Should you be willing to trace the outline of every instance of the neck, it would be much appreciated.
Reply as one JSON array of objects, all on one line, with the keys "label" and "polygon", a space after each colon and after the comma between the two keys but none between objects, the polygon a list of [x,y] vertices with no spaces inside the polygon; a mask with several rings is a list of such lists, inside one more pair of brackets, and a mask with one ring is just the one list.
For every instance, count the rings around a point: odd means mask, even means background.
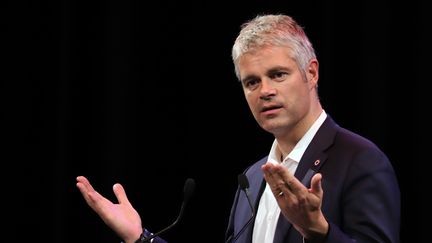
[{"label": "neck", "polygon": [[284,158],[293,150],[295,146],[311,127],[321,114],[323,110],[320,106],[319,108],[321,109],[317,109],[313,114],[308,115],[308,117],[304,119],[297,124],[295,129],[291,130],[296,132],[289,132],[282,136],[276,136],[279,151],[283,157]]},{"label": "neck", "polygon": [[278,151],[280,154],[280,162],[284,162],[283,161],[285,158],[289,153],[290,152],[285,152],[281,147],[279,143],[278,144],[277,149],[278,147]]}]

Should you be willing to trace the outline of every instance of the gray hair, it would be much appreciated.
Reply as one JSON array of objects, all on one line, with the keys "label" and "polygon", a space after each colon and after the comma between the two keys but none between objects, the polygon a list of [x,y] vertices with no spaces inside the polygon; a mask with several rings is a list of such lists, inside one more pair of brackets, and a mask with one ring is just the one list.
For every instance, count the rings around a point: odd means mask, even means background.
[{"label": "gray hair", "polygon": [[236,39],[232,49],[232,58],[234,63],[236,76],[240,80],[240,75],[238,67],[239,58],[243,55],[247,53],[253,52],[263,47],[270,46],[285,46],[291,49],[293,58],[299,67],[304,76],[305,76],[308,63],[311,59],[315,59],[316,57],[314,49],[303,29],[292,17],[280,14],[278,15],[260,15],[242,25],[241,31]]}]

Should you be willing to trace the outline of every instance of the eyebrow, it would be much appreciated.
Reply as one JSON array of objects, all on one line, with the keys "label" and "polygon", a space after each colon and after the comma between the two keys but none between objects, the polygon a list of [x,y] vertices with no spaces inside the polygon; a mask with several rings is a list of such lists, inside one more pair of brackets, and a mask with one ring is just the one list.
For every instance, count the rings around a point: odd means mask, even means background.
[{"label": "eyebrow", "polygon": [[[288,72],[292,72],[293,68],[285,66],[279,65],[277,65],[273,67],[266,71],[265,75],[269,76],[277,72],[284,71]],[[248,75],[244,78],[240,80],[243,83],[251,79],[258,78],[259,78],[258,76],[251,74],[253,75]]]},{"label": "eyebrow", "polygon": [[268,75],[276,72],[285,71],[289,72],[293,69],[285,66],[277,66],[275,67],[274,67],[270,69],[266,72],[266,75]]}]

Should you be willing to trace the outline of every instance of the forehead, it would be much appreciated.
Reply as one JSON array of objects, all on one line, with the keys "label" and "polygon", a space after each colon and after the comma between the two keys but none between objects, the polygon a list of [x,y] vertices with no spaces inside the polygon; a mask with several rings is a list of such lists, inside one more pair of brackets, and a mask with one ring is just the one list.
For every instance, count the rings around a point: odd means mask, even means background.
[{"label": "forehead", "polygon": [[286,47],[265,47],[253,50],[246,53],[242,55],[239,59],[238,65],[241,76],[253,74],[251,73],[256,72],[264,72],[270,69],[274,69],[276,67],[286,68],[289,69],[296,68],[297,64],[293,58],[292,53],[290,49]]}]

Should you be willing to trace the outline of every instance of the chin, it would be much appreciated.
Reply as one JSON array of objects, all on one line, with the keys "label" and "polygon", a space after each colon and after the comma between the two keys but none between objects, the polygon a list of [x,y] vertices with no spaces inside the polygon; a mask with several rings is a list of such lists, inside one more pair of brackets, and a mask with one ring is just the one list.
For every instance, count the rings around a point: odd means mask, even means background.
[{"label": "chin", "polygon": [[266,131],[270,133],[273,133],[281,128],[281,126],[273,122],[269,122],[271,123],[265,123],[260,126]]},{"label": "chin", "polygon": [[268,119],[266,120],[261,122],[260,125],[264,130],[270,133],[274,134],[281,130],[285,129],[290,126],[289,125],[289,124],[286,120],[276,119]]}]

